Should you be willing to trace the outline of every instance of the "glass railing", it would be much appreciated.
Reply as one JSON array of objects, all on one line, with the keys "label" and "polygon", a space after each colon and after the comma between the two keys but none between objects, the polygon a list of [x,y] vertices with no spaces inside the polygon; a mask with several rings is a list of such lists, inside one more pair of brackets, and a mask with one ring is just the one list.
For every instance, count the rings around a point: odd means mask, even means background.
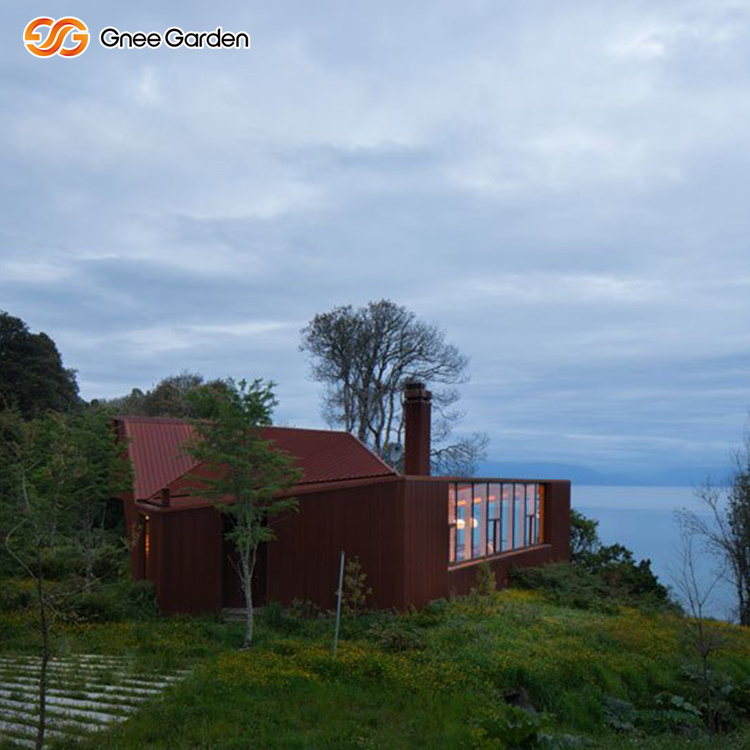
[{"label": "glass railing", "polygon": [[541,529],[544,500],[544,485],[532,482],[467,482],[450,482],[449,489],[450,565],[493,556],[506,552],[539,545],[543,542]]}]

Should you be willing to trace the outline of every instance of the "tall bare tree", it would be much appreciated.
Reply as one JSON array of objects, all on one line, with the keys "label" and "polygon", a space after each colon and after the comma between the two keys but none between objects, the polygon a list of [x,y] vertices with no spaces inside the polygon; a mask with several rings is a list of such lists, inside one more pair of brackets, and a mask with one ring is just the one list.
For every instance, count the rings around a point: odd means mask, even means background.
[{"label": "tall bare tree", "polygon": [[302,331],[301,350],[311,354],[313,378],[327,386],[323,407],[323,415],[331,426],[338,426],[355,435],[382,456],[388,457],[389,446],[403,442],[404,425],[401,399],[405,383],[411,380],[427,382],[433,390],[436,413],[433,422],[433,464],[439,473],[473,473],[477,460],[482,458],[488,441],[482,432],[451,441],[454,426],[464,415],[455,407],[460,395],[455,386],[466,383],[468,359],[452,344],[446,342],[444,333],[437,325],[419,320],[413,312],[388,300],[380,300],[359,308],[344,306],[317,315]]},{"label": "tall bare tree", "polygon": [[701,563],[701,540],[695,531],[692,514],[685,510],[676,512],[676,520],[680,533],[680,541],[678,551],[678,565],[670,571],[670,579],[688,615],[685,621],[688,648],[697,656],[699,667],[698,680],[705,709],[706,724],[711,735],[718,730],[718,711],[714,695],[714,682],[712,664],[714,656],[725,645],[726,639],[722,630],[713,626],[706,615],[716,588],[723,576],[723,568],[708,573]]},{"label": "tall bare tree", "polygon": [[708,514],[689,512],[683,514],[684,522],[692,533],[702,538],[708,550],[722,561],[727,572],[727,576],[736,593],[736,614],[741,625],[750,626],[750,433],[746,433],[743,446],[733,455],[733,469],[725,488],[717,486],[708,481],[696,491]]}]

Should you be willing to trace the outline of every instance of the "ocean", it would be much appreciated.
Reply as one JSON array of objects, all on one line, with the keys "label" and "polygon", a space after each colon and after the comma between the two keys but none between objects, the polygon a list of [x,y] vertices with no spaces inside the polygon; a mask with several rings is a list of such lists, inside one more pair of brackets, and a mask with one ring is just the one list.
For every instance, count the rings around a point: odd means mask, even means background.
[{"label": "ocean", "polygon": [[[662,583],[675,590],[674,573],[680,569],[680,532],[674,516],[677,510],[685,508],[704,514],[704,510],[692,487],[654,487],[594,486],[574,485],[572,489],[572,506],[587,516],[599,520],[599,534],[604,544],[620,543],[631,549],[637,559],[650,559],[653,570]],[[706,607],[706,614],[717,619],[732,620],[733,595],[731,585],[721,580],[713,589]],[[714,580],[717,564],[715,558],[700,552],[698,568],[703,587]]]}]

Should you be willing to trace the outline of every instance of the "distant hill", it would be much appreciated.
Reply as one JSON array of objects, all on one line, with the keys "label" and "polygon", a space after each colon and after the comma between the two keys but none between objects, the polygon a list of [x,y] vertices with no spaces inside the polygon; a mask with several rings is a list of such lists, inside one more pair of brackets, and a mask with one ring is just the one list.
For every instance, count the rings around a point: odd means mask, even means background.
[{"label": "distant hill", "polygon": [[581,465],[551,462],[489,461],[479,465],[476,476],[536,479],[569,479],[575,484],[584,485],[617,486],[692,486],[703,484],[709,476],[713,482],[719,484],[727,477],[727,467],[687,466],[648,470],[638,470],[618,472],[604,472]]}]

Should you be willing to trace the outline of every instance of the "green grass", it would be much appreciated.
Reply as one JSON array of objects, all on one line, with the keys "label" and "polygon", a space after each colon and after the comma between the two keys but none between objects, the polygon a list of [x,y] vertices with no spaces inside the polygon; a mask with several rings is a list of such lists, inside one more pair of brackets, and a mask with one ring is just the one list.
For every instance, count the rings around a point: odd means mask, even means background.
[{"label": "green grass", "polygon": [[[685,676],[683,668],[694,661],[684,619],[673,615],[646,614],[630,608],[614,613],[584,611],[553,604],[536,592],[507,590],[492,596],[435,603],[421,612],[402,616],[375,612],[346,620],[338,661],[330,658],[331,619],[298,620],[271,607],[259,623],[256,646],[240,653],[241,626],[199,617],[101,624],[60,624],[54,645],[60,654],[91,653],[128,656],[136,669],[153,673],[185,667],[193,669],[188,677],[103,738],[96,736],[79,745],[85,750],[106,747],[115,750],[282,748],[286,749],[413,748],[470,748],[471,722],[479,713],[501,709],[504,690],[523,687],[536,707],[545,713],[548,732],[588,737],[594,748],[676,749],[706,747],[706,739],[666,733],[645,737],[642,731],[615,734],[606,727],[606,698],[624,699],[645,712],[654,712],[656,695],[666,693],[697,701],[696,688]],[[711,627],[722,637],[722,647],[715,657],[715,668],[740,685],[750,678],[750,631],[715,622]],[[0,653],[31,653],[38,645],[28,613],[0,614]],[[750,733],[723,734],[710,747],[750,750]]]}]

